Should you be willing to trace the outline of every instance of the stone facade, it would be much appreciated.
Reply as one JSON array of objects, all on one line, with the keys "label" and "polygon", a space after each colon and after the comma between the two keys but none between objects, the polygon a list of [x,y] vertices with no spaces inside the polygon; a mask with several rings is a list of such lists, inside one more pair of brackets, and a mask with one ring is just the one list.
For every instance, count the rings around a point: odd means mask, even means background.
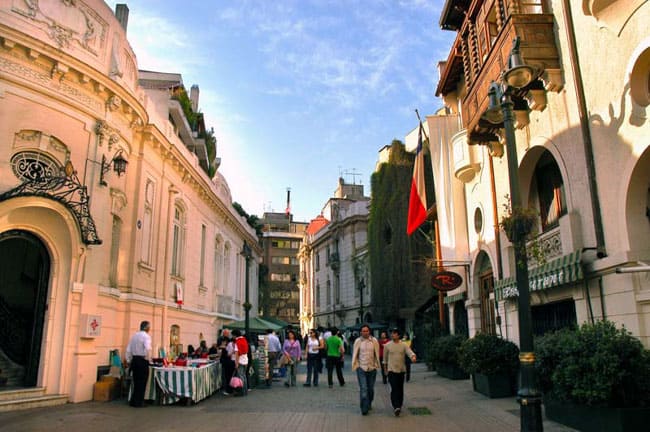
[{"label": "stone facade", "polygon": [[[450,295],[466,294],[468,300],[451,306],[466,308],[470,335],[480,331],[497,332],[512,340],[519,340],[513,246],[498,225],[504,215],[509,193],[507,157],[503,155],[503,135],[482,120],[467,120],[474,114],[466,104],[474,97],[478,106],[487,109],[479,97],[489,85],[493,57],[510,51],[511,41],[502,41],[504,33],[514,25],[520,38],[524,61],[542,56],[531,22],[553,22],[554,52],[559,53],[561,69],[542,70],[538,81],[517,96],[528,103],[525,111],[515,107],[519,181],[523,204],[538,211],[536,238],[528,246],[533,331],[539,334],[554,328],[606,318],[622,325],[650,347],[650,285],[648,281],[650,245],[650,125],[646,116],[650,100],[650,35],[645,24],[650,18],[650,5],[646,2],[585,2],[585,6],[567,9],[568,1],[513,2],[506,12],[501,1],[448,2],[442,11],[441,26],[459,32],[454,47],[443,67],[437,93],[445,100],[447,115],[427,117],[431,153],[448,162],[434,166],[434,171],[443,257],[467,261],[470,266],[468,282]],[[492,47],[480,45],[482,30],[493,32]],[[537,246],[542,249],[542,261],[529,253]],[[454,203],[443,202],[439,193],[445,193]],[[466,15],[456,13],[455,5],[465,9]],[[485,26],[493,17],[497,14],[493,25]]]},{"label": "stone facade", "polygon": [[368,307],[371,303],[367,239],[367,231],[369,199],[363,195],[363,185],[349,185],[339,178],[339,184],[334,196],[327,201],[320,216],[312,221],[306,231],[299,255],[301,274],[301,327],[304,332],[310,328],[335,326],[341,329],[361,322],[372,321],[372,317],[368,312]]},{"label": "stone facade", "polygon": [[[126,30],[103,1],[94,0],[70,2],[43,0],[37,3],[5,0],[0,2],[0,197],[0,252],[5,258],[2,294],[4,306],[0,326],[7,328],[12,311],[22,311],[32,305],[30,346],[12,347],[15,357],[25,361],[25,384],[46,388],[48,394],[67,394],[73,403],[91,399],[99,367],[109,363],[109,350],[118,349],[123,356],[128,341],[143,319],[151,321],[154,352],[184,349],[204,339],[211,344],[224,322],[242,318],[246,286],[257,311],[258,262],[261,255],[255,232],[233,208],[227,181],[218,173],[210,179],[189,147],[198,143],[183,138],[182,125],[170,123],[170,87],[156,93],[140,86],[136,58],[126,38]],[[245,283],[245,259],[240,253],[245,241],[254,249],[249,284]],[[114,163],[123,158],[128,164],[122,173],[113,172]],[[15,293],[22,288],[35,289],[34,300]],[[25,269],[14,280],[15,268]],[[24,331],[16,324],[14,336]],[[25,256],[12,252],[24,249]]]}]

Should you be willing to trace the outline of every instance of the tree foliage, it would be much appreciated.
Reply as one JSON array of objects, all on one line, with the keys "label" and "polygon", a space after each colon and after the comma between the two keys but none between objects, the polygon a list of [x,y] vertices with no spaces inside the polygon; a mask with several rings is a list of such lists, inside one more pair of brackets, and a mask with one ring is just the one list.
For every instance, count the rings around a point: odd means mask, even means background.
[{"label": "tree foliage", "polygon": [[249,225],[256,231],[256,235],[260,238],[262,237],[262,223],[257,215],[249,215],[238,202],[231,203],[240,216],[244,217]]}]

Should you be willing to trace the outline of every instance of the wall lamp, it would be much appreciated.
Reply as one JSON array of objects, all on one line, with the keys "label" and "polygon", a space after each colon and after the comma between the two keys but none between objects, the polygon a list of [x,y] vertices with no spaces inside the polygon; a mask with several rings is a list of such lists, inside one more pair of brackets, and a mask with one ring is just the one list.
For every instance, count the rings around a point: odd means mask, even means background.
[{"label": "wall lamp", "polygon": [[128,162],[123,156],[123,150],[119,149],[110,161],[107,161],[105,155],[102,156],[99,185],[104,186],[108,186],[104,178],[105,174],[110,170],[111,164],[115,173],[117,173],[118,177],[125,173]]}]

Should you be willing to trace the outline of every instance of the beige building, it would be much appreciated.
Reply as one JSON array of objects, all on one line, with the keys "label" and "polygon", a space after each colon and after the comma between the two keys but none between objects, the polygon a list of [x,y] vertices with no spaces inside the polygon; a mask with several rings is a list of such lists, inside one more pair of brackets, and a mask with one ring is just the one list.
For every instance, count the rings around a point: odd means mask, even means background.
[{"label": "beige building", "polygon": [[[506,66],[515,35],[521,37],[521,54],[525,62],[534,67],[531,84],[513,91],[519,181],[523,204],[538,211],[536,237],[529,244],[529,279],[534,334],[539,334],[562,327],[605,318],[624,326],[650,347],[650,149],[650,126],[647,113],[650,102],[650,3],[643,1],[592,1],[446,0],[440,20],[441,28],[458,33],[447,60],[441,66],[437,94],[444,99],[446,114],[427,117],[435,182],[443,259],[465,261],[470,268],[466,284],[449,294],[467,298],[450,303],[452,322],[457,309],[465,309],[470,335],[480,331],[497,332],[512,340],[519,341],[514,256],[511,243],[499,227],[510,192],[502,122],[490,117],[488,90],[491,81],[498,80]],[[543,252],[541,259],[530,254],[536,247]]]},{"label": "beige building", "polygon": [[361,323],[372,321],[372,315],[368,312],[371,302],[368,258],[367,231],[369,204],[369,198],[364,195],[363,184],[348,184],[340,177],[334,196],[328,200],[319,216],[312,221],[307,228],[299,255],[301,274],[300,283],[301,301],[301,328],[304,333],[310,328],[335,326],[341,329]]},{"label": "beige building", "polygon": [[[151,320],[154,355],[160,350],[177,351],[204,339],[209,343],[216,341],[217,332],[225,322],[242,318],[247,289],[256,312],[259,248],[255,232],[234,209],[227,181],[218,173],[206,175],[218,167],[218,160],[208,160],[202,118],[189,122],[178,92],[184,89],[180,75],[138,71],[136,59],[126,37],[127,7],[118,7],[117,18],[102,0],[25,2],[4,0],[0,2],[0,305],[0,369],[10,374],[10,385],[44,388],[47,394],[64,394],[72,403],[91,399],[99,368],[109,363],[109,350],[119,349],[121,354],[142,320]],[[195,113],[198,109],[198,88],[192,88],[189,96]],[[249,260],[241,254],[245,243],[253,249]],[[245,281],[247,261],[250,279]]]}]

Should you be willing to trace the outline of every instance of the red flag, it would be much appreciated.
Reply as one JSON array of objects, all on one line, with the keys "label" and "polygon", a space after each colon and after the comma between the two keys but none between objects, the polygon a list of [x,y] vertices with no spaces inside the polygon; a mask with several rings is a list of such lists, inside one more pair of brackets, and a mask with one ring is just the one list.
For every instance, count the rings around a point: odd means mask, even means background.
[{"label": "red flag", "polygon": [[427,207],[424,171],[424,157],[422,141],[422,125],[420,125],[418,136],[418,143],[417,147],[410,193],[409,206],[407,224],[407,234],[410,235],[426,220],[427,212]]}]

